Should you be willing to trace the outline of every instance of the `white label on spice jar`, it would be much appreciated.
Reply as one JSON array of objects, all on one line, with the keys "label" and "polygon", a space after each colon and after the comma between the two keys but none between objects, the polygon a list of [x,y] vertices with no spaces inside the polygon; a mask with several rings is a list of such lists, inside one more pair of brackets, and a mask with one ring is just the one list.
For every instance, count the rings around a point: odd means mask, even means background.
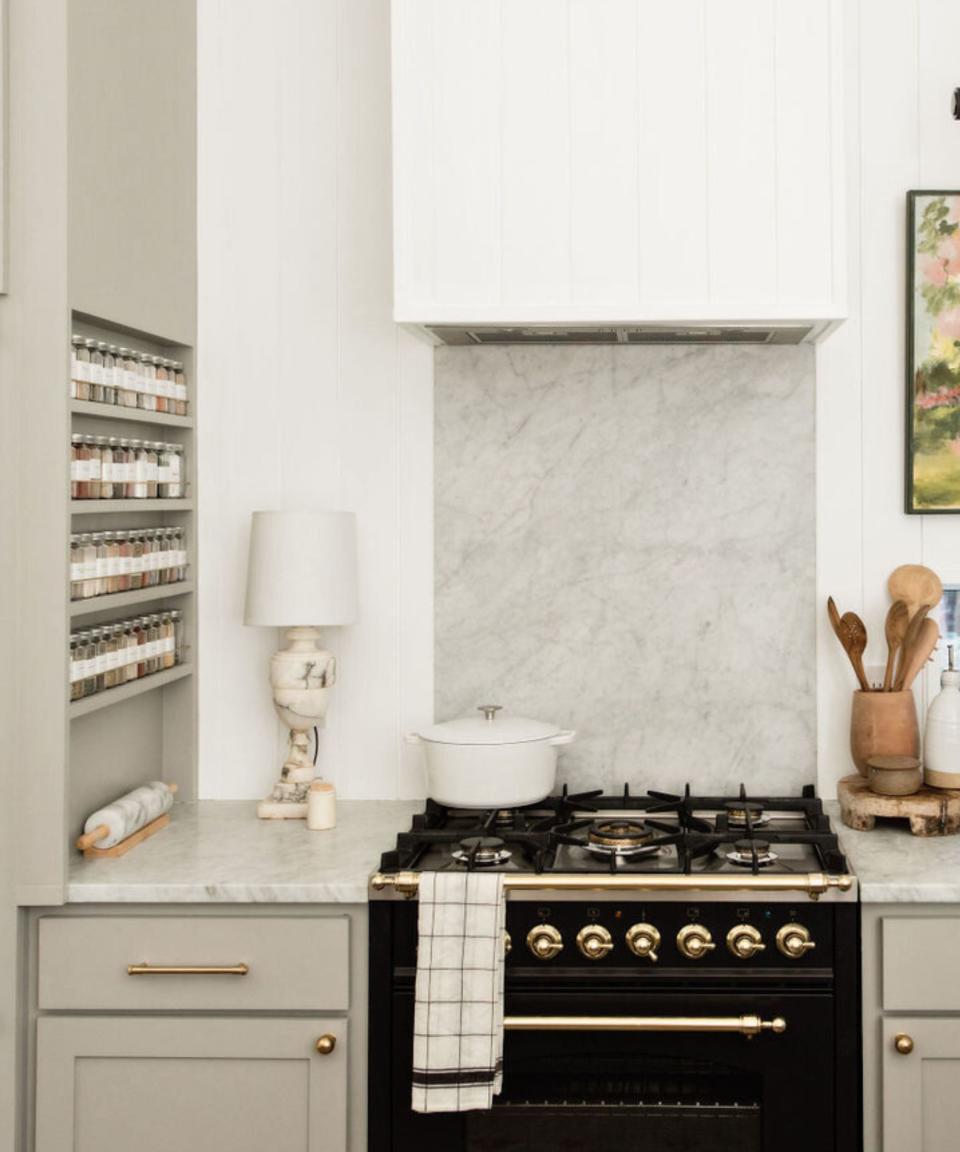
[{"label": "white label on spice jar", "polygon": [[133,478],[136,483],[146,483],[149,478],[149,464],[144,454],[138,454],[134,467],[134,476]]},{"label": "white label on spice jar", "polygon": [[169,462],[169,478],[171,482],[177,482],[181,479],[182,467],[182,454],[178,452],[170,453]]},{"label": "white label on spice jar", "polygon": [[133,370],[129,369],[124,369],[122,373],[123,385],[124,390],[132,392],[136,392],[138,389],[139,378],[137,373]]},{"label": "white label on spice jar", "polygon": [[85,678],[85,674],[84,667],[85,661],[77,659],[71,659],[70,664],[70,684],[77,683]]},{"label": "white label on spice jar", "polygon": [[83,478],[83,461],[76,459],[72,459],[70,463],[70,478],[71,482],[80,482]]},{"label": "white label on spice jar", "polygon": [[162,484],[168,483],[171,478],[171,468],[169,463],[161,463],[158,468],[158,482]]},{"label": "white label on spice jar", "polygon": [[90,383],[90,372],[89,374],[90,363],[86,360],[78,359],[75,364],[75,379],[79,382],[86,383]]},{"label": "white label on spice jar", "polygon": [[89,364],[90,383],[99,385],[103,385],[103,367],[101,363],[94,363],[92,360]]},{"label": "white label on spice jar", "polygon": [[100,477],[103,482],[113,482],[114,478],[113,471],[114,467],[111,460],[101,460],[101,473]]}]

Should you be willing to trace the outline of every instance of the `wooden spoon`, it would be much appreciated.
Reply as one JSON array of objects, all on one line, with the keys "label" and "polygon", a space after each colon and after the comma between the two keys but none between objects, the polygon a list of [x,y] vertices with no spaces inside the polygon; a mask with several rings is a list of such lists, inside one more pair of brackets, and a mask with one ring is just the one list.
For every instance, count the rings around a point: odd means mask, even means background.
[{"label": "wooden spoon", "polygon": [[865,673],[862,658],[863,653],[867,645],[867,632],[865,626],[859,616],[853,612],[845,612],[839,622],[839,637],[843,646],[847,653],[862,690],[869,692],[870,688]]},{"label": "wooden spoon", "polygon": [[909,622],[909,608],[904,600],[896,600],[888,611],[885,622],[885,635],[888,648],[888,653],[882,690],[886,692],[891,690],[895,662],[898,652],[902,645]]},{"label": "wooden spoon", "polygon": [[932,606],[928,604],[921,604],[909,623],[902,643],[898,670],[894,683],[894,691],[902,691],[906,683],[906,674],[908,666],[912,664],[914,649]]},{"label": "wooden spoon", "polygon": [[903,689],[910,689],[913,682],[936,647],[939,637],[939,631],[937,623],[933,619],[925,618],[920,629],[917,637],[907,658],[907,663],[903,673]]},{"label": "wooden spoon", "polygon": [[911,619],[923,603],[934,607],[940,602],[943,592],[942,582],[935,572],[923,565],[905,564],[895,569],[888,579],[888,590],[893,600],[902,600],[906,602]]}]

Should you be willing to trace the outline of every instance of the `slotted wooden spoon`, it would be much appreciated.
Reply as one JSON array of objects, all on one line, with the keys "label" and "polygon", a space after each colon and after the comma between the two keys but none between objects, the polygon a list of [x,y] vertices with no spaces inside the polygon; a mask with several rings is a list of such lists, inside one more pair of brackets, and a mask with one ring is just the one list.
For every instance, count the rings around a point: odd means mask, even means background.
[{"label": "slotted wooden spoon", "polygon": [[865,626],[859,616],[853,612],[846,612],[841,617],[831,596],[827,603],[829,617],[834,630],[849,659],[862,690],[870,691],[863,665],[862,656],[867,644],[867,634]]}]

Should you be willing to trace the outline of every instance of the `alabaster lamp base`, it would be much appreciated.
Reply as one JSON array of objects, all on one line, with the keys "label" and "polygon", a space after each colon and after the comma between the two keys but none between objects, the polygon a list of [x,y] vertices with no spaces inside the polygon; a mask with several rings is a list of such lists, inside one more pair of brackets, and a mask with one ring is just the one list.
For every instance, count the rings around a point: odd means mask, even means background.
[{"label": "alabaster lamp base", "polygon": [[321,646],[319,628],[297,627],[287,631],[287,647],[277,652],[271,660],[271,682],[274,706],[279,718],[290,730],[287,755],[271,794],[258,804],[258,817],[265,819],[306,819],[308,789],[317,772],[310,755],[310,730],[325,726],[329,692],[336,679],[335,657]]}]

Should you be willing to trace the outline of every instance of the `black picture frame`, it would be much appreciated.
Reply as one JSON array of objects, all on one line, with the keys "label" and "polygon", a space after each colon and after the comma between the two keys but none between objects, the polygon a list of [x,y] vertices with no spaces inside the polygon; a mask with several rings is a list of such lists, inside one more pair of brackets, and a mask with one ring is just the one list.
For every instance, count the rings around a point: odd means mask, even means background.
[{"label": "black picture frame", "polygon": [[[918,206],[929,199],[956,198],[960,201],[960,189],[914,189],[907,192],[906,233],[906,317],[907,321],[905,347],[906,359],[905,404],[904,509],[908,515],[955,515],[960,513],[960,456],[957,457],[957,503],[941,507],[928,503],[918,503],[916,487],[915,465],[917,452],[916,435],[918,382],[917,341],[917,263],[921,253],[917,243]],[[957,407],[960,417],[960,400]]]}]

